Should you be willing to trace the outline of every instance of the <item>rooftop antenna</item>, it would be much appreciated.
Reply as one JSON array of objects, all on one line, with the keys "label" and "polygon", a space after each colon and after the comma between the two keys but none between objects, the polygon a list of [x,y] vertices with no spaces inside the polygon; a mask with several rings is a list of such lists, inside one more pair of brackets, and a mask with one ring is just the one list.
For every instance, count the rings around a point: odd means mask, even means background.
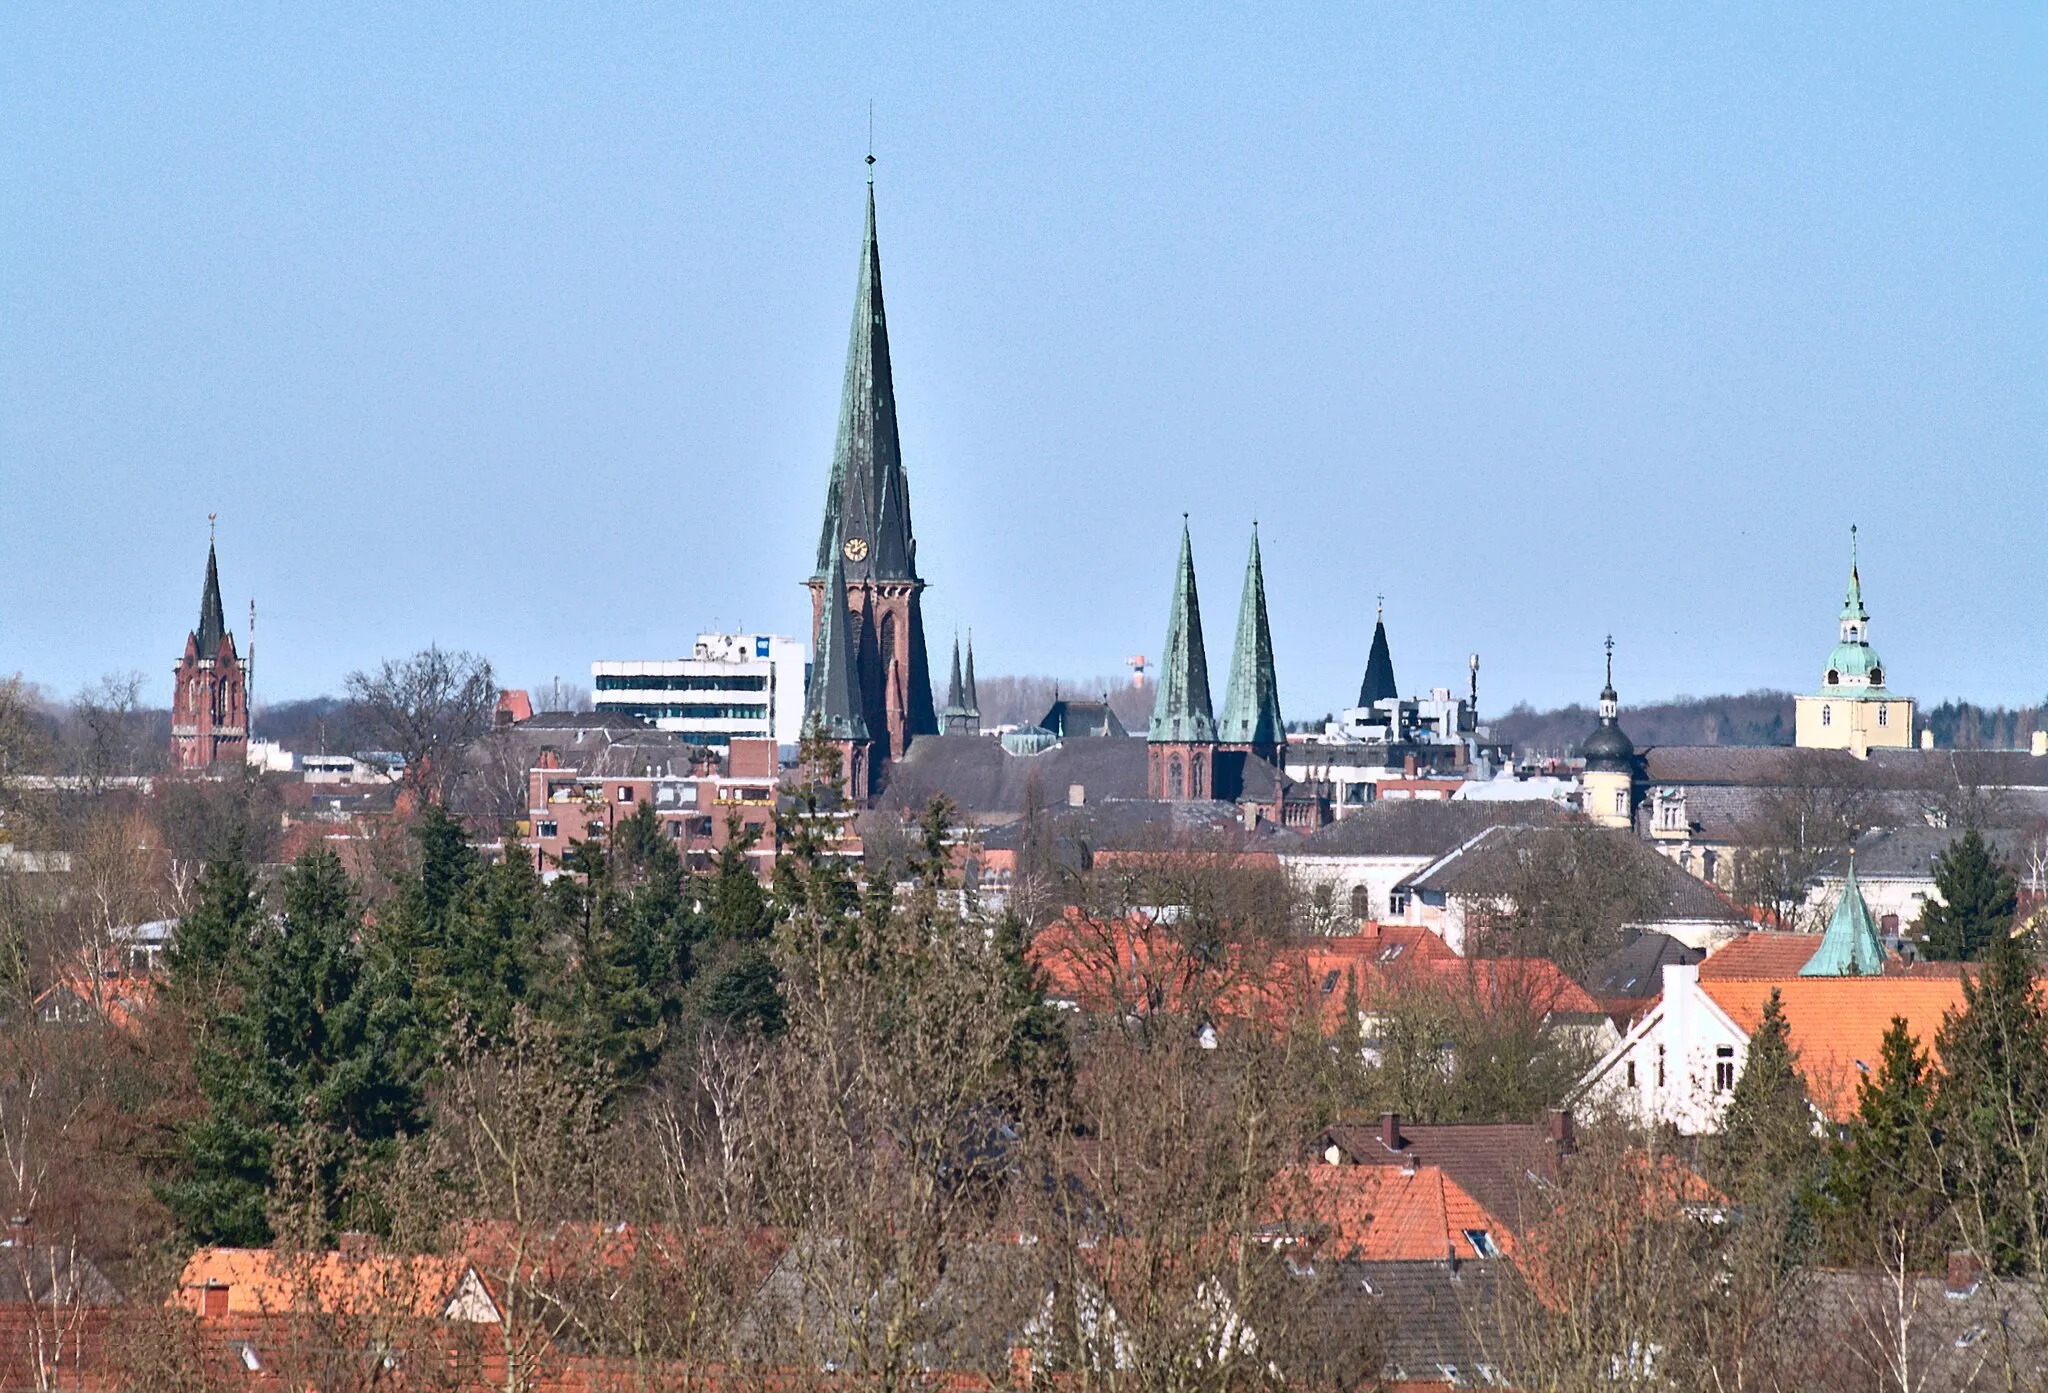
[{"label": "rooftop antenna", "polygon": [[868,122],[868,149],[866,157],[866,163],[868,167],[868,182],[871,187],[874,181],[873,168],[876,162],[874,151],[874,104],[872,98],[869,103]]},{"label": "rooftop antenna", "polygon": [[1480,656],[1475,652],[1470,655],[1468,662],[1470,677],[1470,699],[1472,709],[1476,717],[1478,708],[1477,697],[1477,685],[1480,666]]}]

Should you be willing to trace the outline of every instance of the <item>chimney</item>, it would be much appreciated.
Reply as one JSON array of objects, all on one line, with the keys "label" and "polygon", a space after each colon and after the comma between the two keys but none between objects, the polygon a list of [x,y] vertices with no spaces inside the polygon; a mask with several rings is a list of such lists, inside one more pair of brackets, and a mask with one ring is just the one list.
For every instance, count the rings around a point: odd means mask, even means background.
[{"label": "chimney", "polygon": [[1012,1345],[1009,1352],[1010,1374],[1010,1386],[1015,1389],[1030,1389],[1033,1384],[1033,1357],[1029,1345]]},{"label": "chimney", "polygon": [[1403,757],[1403,772],[1405,777],[1414,778],[1418,771],[1417,757],[1411,754]]},{"label": "chimney", "polygon": [[1573,1113],[1568,1109],[1551,1109],[1548,1116],[1550,1141],[1559,1155],[1570,1155],[1574,1147],[1575,1141]]},{"label": "chimney", "polygon": [[1922,728],[1919,747],[1923,750],[1933,750],[1935,747],[1934,734],[1931,728]]},{"label": "chimney", "polygon": [[12,1215],[7,1221],[5,1240],[0,1242],[0,1246],[11,1248],[26,1248],[34,1246],[35,1237],[32,1217],[27,1213]]},{"label": "chimney", "polygon": [[2048,730],[2036,730],[2031,733],[2030,746],[2030,754],[2037,758],[2048,757]]},{"label": "chimney", "polygon": [[1982,1272],[1981,1260],[1973,1253],[1966,1251],[1952,1251],[1947,1254],[1946,1275],[1946,1286],[1949,1293],[1960,1296],[1967,1295],[1975,1291]]},{"label": "chimney", "polygon": [[1069,786],[1067,793],[1067,802],[1070,807],[1079,808],[1086,806],[1086,794],[1085,785],[1076,783]]},{"label": "chimney", "polygon": [[338,1236],[338,1247],[343,1258],[360,1259],[370,1257],[375,1250],[375,1240],[373,1234],[357,1231],[345,1231]]},{"label": "chimney", "polygon": [[1379,1131],[1381,1143],[1388,1151],[1397,1152],[1401,1150],[1405,1144],[1400,1131],[1398,1112],[1385,1112],[1381,1114]]}]

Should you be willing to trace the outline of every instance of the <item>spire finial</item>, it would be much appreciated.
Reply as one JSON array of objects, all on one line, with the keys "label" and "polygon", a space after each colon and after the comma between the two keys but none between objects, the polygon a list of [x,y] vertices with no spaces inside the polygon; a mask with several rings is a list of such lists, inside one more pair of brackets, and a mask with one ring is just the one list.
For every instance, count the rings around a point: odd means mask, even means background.
[{"label": "spire finial", "polygon": [[1852,555],[1852,574],[1858,569],[1858,528],[1856,524],[1851,524]]},{"label": "spire finial", "polygon": [[876,157],[874,153],[874,104],[871,98],[869,105],[868,122],[868,149],[865,161],[868,167],[868,182],[871,187],[874,181],[873,168],[876,163]]},{"label": "spire finial", "polygon": [[1376,596],[1376,622],[1383,622],[1384,602],[1384,594],[1381,593]]},{"label": "spire finial", "polygon": [[215,512],[209,512],[209,542],[210,546],[214,544],[217,515]]},{"label": "spire finial", "polygon": [[1604,644],[1606,656],[1606,678],[1608,687],[1612,688],[1612,656],[1615,645],[1611,632],[1606,638]]}]

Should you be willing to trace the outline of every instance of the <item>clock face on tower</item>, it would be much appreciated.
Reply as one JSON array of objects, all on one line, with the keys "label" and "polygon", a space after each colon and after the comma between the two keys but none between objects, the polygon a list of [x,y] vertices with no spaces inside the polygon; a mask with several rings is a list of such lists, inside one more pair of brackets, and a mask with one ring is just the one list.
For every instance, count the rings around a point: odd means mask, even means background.
[{"label": "clock face on tower", "polygon": [[864,560],[868,556],[869,548],[866,540],[859,538],[851,538],[844,542],[842,549],[843,554],[848,561],[858,563]]}]

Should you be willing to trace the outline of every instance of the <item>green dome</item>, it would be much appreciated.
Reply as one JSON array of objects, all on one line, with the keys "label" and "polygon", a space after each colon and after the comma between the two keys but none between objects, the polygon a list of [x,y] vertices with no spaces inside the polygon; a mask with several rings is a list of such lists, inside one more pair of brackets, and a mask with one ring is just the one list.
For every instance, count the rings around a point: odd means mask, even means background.
[{"label": "green dome", "polygon": [[1829,689],[1844,687],[1873,690],[1883,688],[1884,672],[1881,660],[1873,648],[1866,643],[1844,641],[1836,645],[1830,655],[1823,685]]}]

